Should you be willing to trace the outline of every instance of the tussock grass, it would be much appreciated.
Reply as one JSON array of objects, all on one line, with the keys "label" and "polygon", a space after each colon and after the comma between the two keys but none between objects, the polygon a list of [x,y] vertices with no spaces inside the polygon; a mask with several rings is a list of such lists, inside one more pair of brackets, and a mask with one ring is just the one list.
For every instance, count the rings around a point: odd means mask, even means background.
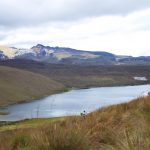
[{"label": "tussock grass", "polygon": [[67,117],[56,117],[54,118],[39,118],[33,119],[35,118],[31,119],[27,119],[22,121],[10,122],[1,122],[0,125],[0,132],[1,132],[18,129],[31,128],[36,128],[44,125],[50,123],[58,121],[61,121],[65,119]]},{"label": "tussock grass", "polygon": [[12,150],[14,148],[17,150],[149,150],[150,148],[150,96],[145,97],[141,97],[129,103],[120,104],[101,109],[89,114],[85,118],[81,117],[71,117],[55,122],[46,123],[41,127],[36,128],[32,129],[21,129],[9,131],[1,132],[0,135],[0,149]]}]

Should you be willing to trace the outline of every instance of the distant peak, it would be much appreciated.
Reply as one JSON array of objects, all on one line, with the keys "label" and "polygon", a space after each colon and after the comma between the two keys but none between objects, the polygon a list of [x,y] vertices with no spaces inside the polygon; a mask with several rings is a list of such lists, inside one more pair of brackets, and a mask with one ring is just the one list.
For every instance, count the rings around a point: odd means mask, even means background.
[{"label": "distant peak", "polygon": [[43,47],[45,46],[41,44],[37,44],[36,47]]},{"label": "distant peak", "polygon": [[45,47],[45,46],[41,44],[37,44],[36,46],[31,47],[31,49],[37,48],[41,48],[40,49]]}]

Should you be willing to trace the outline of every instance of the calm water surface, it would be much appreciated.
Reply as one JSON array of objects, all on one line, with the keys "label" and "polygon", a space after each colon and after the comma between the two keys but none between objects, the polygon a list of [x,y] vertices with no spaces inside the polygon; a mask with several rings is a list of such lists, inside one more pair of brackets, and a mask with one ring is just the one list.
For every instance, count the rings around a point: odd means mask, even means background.
[{"label": "calm water surface", "polygon": [[85,110],[86,112],[90,112],[102,107],[107,106],[114,104],[118,104],[123,102],[127,102],[133,99],[143,95],[150,91],[150,85],[141,85],[137,86],[128,86],[112,87],[108,87],[92,88],[88,89],[72,90],[68,92],[52,95],[42,99],[28,103],[12,105],[2,109],[0,109],[0,112],[7,112],[10,114],[2,116],[0,114],[0,121],[12,121],[21,120],[29,118],[35,118],[40,117],[38,118],[54,117],[72,115],[78,115]]}]

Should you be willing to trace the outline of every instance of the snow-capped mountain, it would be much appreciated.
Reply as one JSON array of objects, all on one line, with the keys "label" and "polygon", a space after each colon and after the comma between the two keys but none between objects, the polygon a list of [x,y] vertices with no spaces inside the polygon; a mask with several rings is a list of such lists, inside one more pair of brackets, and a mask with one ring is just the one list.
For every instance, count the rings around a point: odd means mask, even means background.
[{"label": "snow-capped mountain", "polygon": [[142,56],[140,57],[124,56],[115,55],[111,53],[105,52],[98,52],[88,51],[78,50],[70,48],[62,47],[55,47],[45,46],[40,44],[36,44],[38,45],[34,46],[30,49],[23,49],[19,48],[11,47],[0,46],[0,60],[11,59],[27,59],[52,63],[58,63],[77,64],[84,64],[88,65],[107,64],[111,65],[113,64],[117,65],[124,64],[144,64],[142,63],[150,64],[150,57],[148,56],[146,57]]},{"label": "snow-capped mountain", "polygon": [[31,49],[20,49],[13,47],[0,46],[0,51],[2,55],[3,53],[3,56],[9,59],[12,59],[18,56],[19,56],[29,53],[33,53],[35,52]]}]

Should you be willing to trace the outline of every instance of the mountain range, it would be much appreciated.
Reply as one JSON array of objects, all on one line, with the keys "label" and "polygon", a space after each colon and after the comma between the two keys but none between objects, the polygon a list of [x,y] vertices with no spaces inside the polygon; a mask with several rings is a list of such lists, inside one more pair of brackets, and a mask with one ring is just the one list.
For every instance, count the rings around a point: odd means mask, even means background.
[{"label": "mountain range", "polygon": [[120,55],[116,55],[108,52],[100,51],[91,51],[79,50],[71,48],[61,47],[55,47],[45,46],[41,44],[38,44],[29,49],[24,49],[12,47],[0,46],[0,60],[15,59],[25,59],[43,62],[54,63],[72,64],[87,65],[113,65],[132,64],[150,64],[150,56],[141,56],[137,57]]}]

